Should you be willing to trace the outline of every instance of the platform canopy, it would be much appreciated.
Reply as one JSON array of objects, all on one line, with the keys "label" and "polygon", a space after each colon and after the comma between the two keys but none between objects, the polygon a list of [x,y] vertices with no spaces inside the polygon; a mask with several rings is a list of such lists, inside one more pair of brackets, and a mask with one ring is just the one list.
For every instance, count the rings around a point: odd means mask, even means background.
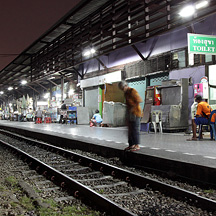
[{"label": "platform canopy", "polygon": [[[184,18],[179,15],[182,8],[189,4],[198,4],[201,0],[99,0],[83,0],[39,38],[35,41],[16,58],[0,72],[0,91],[6,89],[10,86],[18,89],[17,94],[27,91],[27,88],[37,92],[42,88],[46,89],[50,87],[50,83],[59,85],[63,76],[65,80],[77,82],[78,77],[83,80],[85,73],[82,69],[82,64],[92,58],[103,56],[123,47],[132,46],[139,42],[144,42],[153,37],[183,26],[188,27],[193,34],[192,23],[202,20],[216,12],[216,1],[209,1],[209,5],[201,10],[197,10],[194,15]],[[83,55],[84,50],[94,47],[97,51],[96,55],[89,57]],[[26,79],[29,84],[24,87],[20,88],[20,79]]]}]

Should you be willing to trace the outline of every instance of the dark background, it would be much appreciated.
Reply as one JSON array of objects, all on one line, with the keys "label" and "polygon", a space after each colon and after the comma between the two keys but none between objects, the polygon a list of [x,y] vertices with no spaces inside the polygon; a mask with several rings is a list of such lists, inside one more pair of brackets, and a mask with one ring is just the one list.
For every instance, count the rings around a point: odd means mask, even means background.
[{"label": "dark background", "polygon": [[8,1],[1,0],[0,5],[1,10],[0,15],[0,71],[5,67],[25,49],[28,47],[44,33],[50,28],[62,17],[76,5],[81,0],[6,0]]}]

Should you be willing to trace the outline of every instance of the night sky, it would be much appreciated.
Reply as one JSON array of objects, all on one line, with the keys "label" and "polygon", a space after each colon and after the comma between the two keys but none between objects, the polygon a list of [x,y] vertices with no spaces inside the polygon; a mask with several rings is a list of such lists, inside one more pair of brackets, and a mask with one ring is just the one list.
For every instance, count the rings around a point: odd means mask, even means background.
[{"label": "night sky", "polygon": [[76,5],[81,0],[6,0],[8,1],[1,0],[0,9],[1,9],[0,16],[0,67],[0,71],[14,59],[18,56],[13,54],[19,54],[36,40],[51,27],[62,17]]}]

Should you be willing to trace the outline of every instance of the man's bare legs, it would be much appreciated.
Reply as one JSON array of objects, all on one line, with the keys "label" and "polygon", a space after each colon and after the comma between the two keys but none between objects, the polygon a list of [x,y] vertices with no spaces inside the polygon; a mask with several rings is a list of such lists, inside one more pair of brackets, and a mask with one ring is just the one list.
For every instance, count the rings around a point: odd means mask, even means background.
[{"label": "man's bare legs", "polygon": [[192,120],[192,131],[193,135],[192,138],[187,139],[187,141],[196,141],[197,140],[196,133],[196,124],[193,118]]},{"label": "man's bare legs", "polygon": [[192,139],[196,140],[197,139],[196,134],[196,124],[193,118],[192,120],[192,130],[193,134]]}]

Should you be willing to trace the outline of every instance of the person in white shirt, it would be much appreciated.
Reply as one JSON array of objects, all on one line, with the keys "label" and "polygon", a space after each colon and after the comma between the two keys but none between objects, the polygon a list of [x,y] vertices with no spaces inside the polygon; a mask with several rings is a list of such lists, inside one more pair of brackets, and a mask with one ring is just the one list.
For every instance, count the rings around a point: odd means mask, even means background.
[{"label": "person in white shirt", "polygon": [[[192,126],[192,130],[193,134],[192,138],[187,139],[187,141],[197,140],[196,133],[196,127],[194,127],[195,123],[194,125],[194,118],[195,120],[197,110],[198,102],[197,103],[195,99],[194,102],[191,106],[191,112]],[[194,136],[195,134],[195,138]]]}]

